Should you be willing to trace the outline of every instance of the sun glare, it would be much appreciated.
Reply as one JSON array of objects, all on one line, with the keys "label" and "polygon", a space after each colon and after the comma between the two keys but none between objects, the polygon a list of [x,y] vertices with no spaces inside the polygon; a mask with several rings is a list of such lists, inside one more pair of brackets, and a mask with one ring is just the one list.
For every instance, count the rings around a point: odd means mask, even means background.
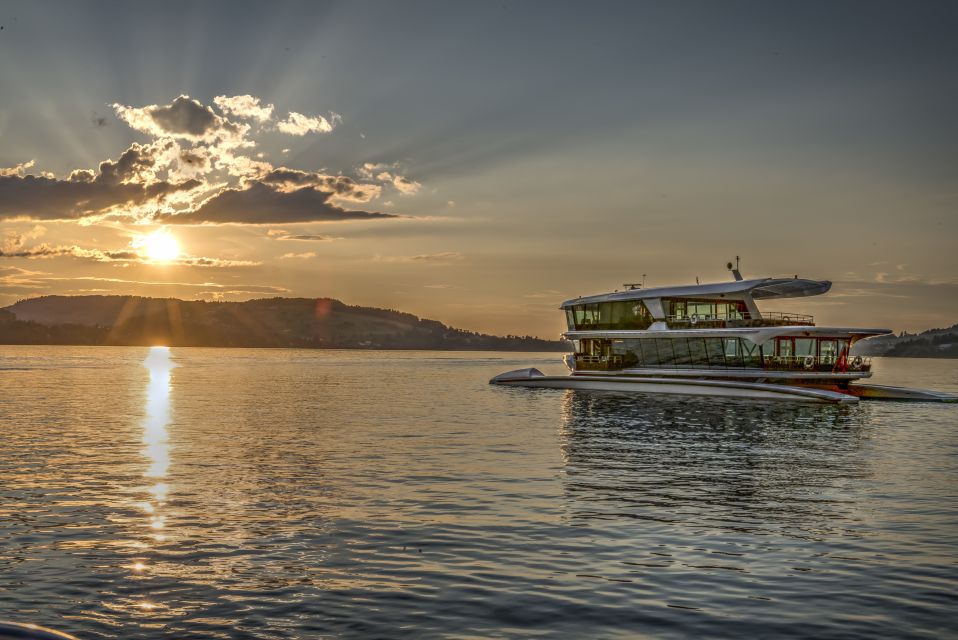
[{"label": "sun glare", "polygon": [[141,238],[141,244],[147,257],[154,262],[166,262],[174,260],[180,256],[180,248],[176,239],[170,234],[164,230],[160,230],[152,233]]}]

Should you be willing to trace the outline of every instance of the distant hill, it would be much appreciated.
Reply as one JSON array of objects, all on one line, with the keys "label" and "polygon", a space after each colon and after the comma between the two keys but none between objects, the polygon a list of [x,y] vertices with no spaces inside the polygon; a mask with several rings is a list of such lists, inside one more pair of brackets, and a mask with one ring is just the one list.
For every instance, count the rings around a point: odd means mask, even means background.
[{"label": "distant hill", "polygon": [[439,322],[397,311],[347,305],[335,299],[274,298],[237,302],[189,301],[128,296],[46,296],[22,301],[0,310],[0,343],[11,344],[141,345],[241,347],[475,350],[565,351],[571,348],[568,343],[527,336],[493,336],[449,327]]},{"label": "distant hill", "polygon": [[853,353],[860,355],[900,357],[958,358],[958,324],[942,329],[933,329],[917,334],[902,333],[898,335],[883,336],[860,342],[853,347]]}]

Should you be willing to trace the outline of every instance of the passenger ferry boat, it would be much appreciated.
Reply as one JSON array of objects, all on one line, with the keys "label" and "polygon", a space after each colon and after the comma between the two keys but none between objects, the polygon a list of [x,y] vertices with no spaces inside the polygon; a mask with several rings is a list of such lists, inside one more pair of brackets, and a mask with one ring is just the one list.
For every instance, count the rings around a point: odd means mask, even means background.
[{"label": "passenger ferry boat", "polygon": [[834,403],[855,403],[861,398],[958,402],[958,396],[939,392],[857,383],[872,376],[870,358],[850,355],[851,347],[859,340],[892,332],[885,329],[816,326],[811,315],[761,311],[756,301],[821,295],[830,290],[832,282],[793,278],[743,279],[738,268],[728,264],[735,280],[721,283],[646,289],[631,283],[622,291],[573,299],[562,303],[569,329],[562,336],[573,342],[576,351],[563,358],[572,375],[548,377],[533,367],[500,374],[489,382],[498,385],[718,396]]}]

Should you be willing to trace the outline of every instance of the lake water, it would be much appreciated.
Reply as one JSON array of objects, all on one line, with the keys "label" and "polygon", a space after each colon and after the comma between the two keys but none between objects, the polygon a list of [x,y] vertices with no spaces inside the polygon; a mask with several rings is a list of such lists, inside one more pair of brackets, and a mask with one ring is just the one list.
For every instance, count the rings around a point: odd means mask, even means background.
[{"label": "lake water", "polygon": [[[531,364],[557,374],[559,354],[525,354],[39,347],[0,347],[0,619],[37,622],[88,638],[549,637],[939,637],[957,634],[958,603],[958,405],[871,402],[842,407],[490,387],[492,375]],[[876,359],[876,382],[958,391],[958,361]]]}]

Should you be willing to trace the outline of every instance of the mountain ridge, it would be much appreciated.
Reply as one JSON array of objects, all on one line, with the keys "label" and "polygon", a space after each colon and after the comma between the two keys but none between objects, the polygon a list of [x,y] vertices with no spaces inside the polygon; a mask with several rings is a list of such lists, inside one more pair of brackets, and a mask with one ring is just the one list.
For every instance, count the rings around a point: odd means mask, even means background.
[{"label": "mountain ridge", "polygon": [[0,344],[148,345],[234,347],[478,350],[566,351],[569,343],[530,336],[497,336],[454,328],[437,321],[394,310],[348,305],[333,298],[265,298],[239,302],[203,301],[111,295],[67,296],[52,295],[22,300],[0,310]]},{"label": "mountain ridge", "polygon": [[882,336],[866,340],[855,345],[852,352],[858,355],[898,357],[958,358],[958,324],[945,328],[933,328],[917,334],[911,334],[903,332],[897,335]]}]

